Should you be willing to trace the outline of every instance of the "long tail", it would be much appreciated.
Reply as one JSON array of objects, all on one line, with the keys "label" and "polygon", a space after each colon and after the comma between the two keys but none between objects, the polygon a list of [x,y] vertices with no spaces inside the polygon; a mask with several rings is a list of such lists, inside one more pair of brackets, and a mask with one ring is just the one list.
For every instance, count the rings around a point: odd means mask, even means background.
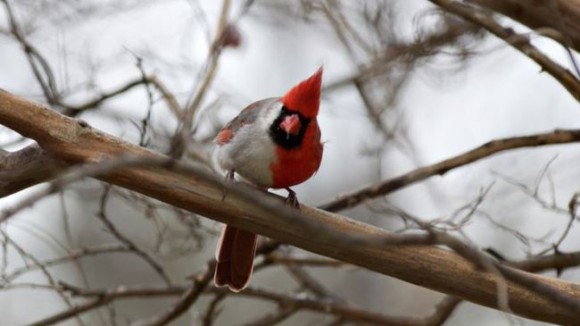
[{"label": "long tail", "polygon": [[217,264],[214,277],[214,282],[216,286],[228,286],[233,292],[238,292],[244,289],[248,283],[253,270],[253,263],[256,249],[257,235],[251,232],[247,231],[228,225],[226,225],[223,230],[216,250],[216,256]]}]

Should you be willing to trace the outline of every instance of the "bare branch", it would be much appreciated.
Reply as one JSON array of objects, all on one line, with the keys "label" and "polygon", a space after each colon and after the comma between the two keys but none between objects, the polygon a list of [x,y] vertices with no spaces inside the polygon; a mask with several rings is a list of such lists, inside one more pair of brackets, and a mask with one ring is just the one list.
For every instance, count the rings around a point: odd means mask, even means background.
[{"label": "bare branch", "polygon": [[[570,40],[571,45],[576,51],[580,51],[580,31],[577,27],[577,24],[580,19],[580,1],[576,0],[555,0],[547,2],[543,2],[531,3],[527,0],[467,0],[467,2],[479,5],[500,13],[509,17],[527,26],[532,29],[540,29],[548,27],[557,31],[565,38]],[[558,9],[556,13],[553,9],[554,5]]]},{"label": "bare branch", "polygon": [[[318,312],[328,313],[351,321],[367,323],[378,325],[408,326],[419,325],[433,325],[427,323],[421,318],[413,318],[386,316],[382,314],[370,312],[347,305],[300,297],[279,294],[264,290],[249,287],[242,292],[236,294],[236,296],[249,297],[264,299],[276,302],[284,308],[308,310]],[[212,289],[212,292],[221,293],[228,290],[218,289]]]},{"label": "bare branch", "polygon": [[181,118],[182,114],[183,114],[182,109],[175,97],[159,79],[156,75],[149,76],[142,76],[136,79],[130,81],[108,92],[104,93],[97,97],[84,103],[76,105],[60,104],[66,109],[61,112],[68,116],[74,117],[87,110],[96,108],[108,100],[114,98],[131,90],[139,86],[151,84],[157,89],[176,118]]},{"label": "bare branch", "polygon": [[180,158],[183,154],[193,126],[195,116],[213,81],[217,72],[219,62],[224,44],[226,34],[228,31],[227,27],[228,23],[228,17],[231,4],[231,0],[223,0],[221,8],[220,16],[217,23],[216,30],[209,52],[206,64],[207,66],[204,70],[204,77],[191,102],[187,107],[183,115],[182,123],[177,130],[172,143],[171,152],[173,157]]},{"label": "bare branch", "polygon": [[268,314],[260,318],[250,322],[244,324],[244,326],[267,326],[274,325],[278,324],[287,319],[296,313],[299,309],[295,307],[290,307],[280,306],[276,312]]},{"label": "bare branch", "polygon": [[[451,297],[447,297],[438,304],[433,314],[423,318],[394,317],[362,310],[348,305],[320,300],[315,300],[298,295],[298,296],[285,295],[259,289],[249,288],[242,292],[234,294],[225,289],[211,288],[205,290],[205,294],[215,294],[219,296],[233,296],[248,297],[276,302],[282,307],[283,311],[306,310],[328,313],[352,321],[365,322],[380,325],[403,325],[407,326],[422,325],[439,325],[446,320],[460,301]],[[102,290],[87,290],[66,284],[61,285],[75,296],[81,296],[89,298],[98,298],[102,300],[110,300],[156,296],[175,296],[180,295],[184,298],[191,290],[191,286],[154,287],[147,288],[141,287],[126,287]],[[97,301],[91,301],[88,305],[92,303]]]},{"label": "bare branch", "polygon": [[324,86],[324,91],[328,92],[336,90],[354,83],[363,83],[395,66],[395,63],[407,61],[411,62],[414,60],[423,58],[438,53],[444,46],[456,43],[463,37],[467,35],[476,35],[482,28],[472,24],[455,20],[447,20],[443,28],[417,38],[411,42],[405,43],[401,42],[392,44],[386,49],[385,53],[375,58],[369,63],[365,63],[361,68],[360,72],[350,76],[332,82]]},{"label": "bare branch", "polygon": [[556,130],[552,132],[533,135],[500,139],[489,142],[465,153],[459,155],[431,165],[417,169],[397,177],[369,186],[365,188],[343,196],[324,205],[321,208],[326,210],[337,211],[355,206],[366,200],[385,195],[435,175],[443,175],[447,172],[458,167],[472,163],[481,159],[486,158],[500,152],[513,149],[580,142],[580,130]]},{"label": "bare branch", "polygon": [[457,1],[443,0],[428,0],[439,6],[445,10],[461,17],[466,20],[483,27],[493,34],[536,62],[543,70],[547,72],[566,88],[571,95],[578,101],[580,101],[580,81],[572,73],[555,62],[545,55],[534,46],[530,42],[527,38],[514,32],[512,29],[504,27],[495,20],[492,16],[487,13]]},{"label": "bare branch", "polygon": [[270,264],[274,264],[295,265],[313,267],[334,267],[349,266],[345,263],[340,261],[326,259],[314,258],[302,258],[292,257],[275,252],[266,257],[264,262]]},{"label": "bare branch", "polygon": [[14,38],[19,42],[23,49],[30,66],[43,92],[47,102],[54,105],[59,103],[59,96],[56,83],[53,72],[48,62],[36,47],[35,47],[27,40],[20,27],[17,21],[11,5],[8,0],[1,0],[4,4],[7,13],[10,26],[10,31]]},{"label": "bare branch", "polygon": [[84,257],[109,253],[128,252],[131,250],[124,245],[113,244],[115,245],[105,245],[92,247],[82,248],[75,250],[73,250],[64,256],[40,262],[40,265],[25,266],[14,270],[9,274],[3,275],[3,282],[7,283],[26,273],[40,269],[68,263],[74,260]]},{"label": "bare branch", "polygon": [[153,319],[142,323],[138,323],[138,325],[157,326],[166,325],[187,311],[191,306],[200,296],[208,286],[213,277],[215,266],[215,261],[211,260],[208,264],[205,270],[199,273],[194,279],[194,283],[187,289],[178,302],[171,307],[168,311]]},{"label": "bare branch", "polygon": [[32,205],[41,199],[45,197],[60,191],[67,185],[80,180],[86,177],[96,177],[116,170],[122,167],[139,166],[172,165],[174,160],[170,158],[157,158],[156,160],[152,158],[146,158],[127,157],[123,156],[108,161],[75,166],[69,169],[59,177],[49,183],[47,187],[30,195],[13,206],[4,209],[0,214],[0,223],[6,220],[22,210]]},{"label": "bare branch", "polygon": [[573,252],[571,253],[558,253],[550,255],[532,257],[528,259],[521,261],[508,263],[509,265],[519,269],[524,270],[530,272],[538,272],[547,270],[552,269],[561,270],[572,267],[576,267],[580,266],[580,252]]},{"label": "bare branch", "polygon": [[94,299],[86,303],[73,306],[73,307],[68,310],[62,312],[42,320],[30,324],[30,326],[44,326],[53,325],[58,323],[62,321],[77,317],[81,314],[109,303],[115,299],[112,297],[106,297],[104,298],[100,298]]},{"label": "bare branch", "polygon": [[118,230],[111,220],[108,219],[106,212],[107,199],[110,192],[110,186],[107,185],[101,197],[100,204],[100,209],[97,215],[100,220],[104,224],[114,237],[146,262],[161,278],[168,286],[172,284],[171,280],[163,267],[150,255],[139,247],[132,241]]},{"label": "bare branch", "polygon": [[35,143],[15,152],[8,152],[0,150],[0,198],[12,194],[29,187],[52,179],[66,167],[65,163],[58,159],[53,157]]}]

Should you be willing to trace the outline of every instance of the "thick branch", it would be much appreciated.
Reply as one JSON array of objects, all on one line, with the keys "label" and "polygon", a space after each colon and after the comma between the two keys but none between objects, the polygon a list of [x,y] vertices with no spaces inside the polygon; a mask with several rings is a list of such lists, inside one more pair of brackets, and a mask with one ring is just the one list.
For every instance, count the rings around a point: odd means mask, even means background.
[{"label": "thick branch", "polygon": [[50,180],[67,166],[65,163],[53,157],[37,145],[34,144],[15,152],[0,151],[0,197],[4,197],[11,194],[34,185]]},{"label": "thick branch", "polygon": [[498,23],[495,18],[485,12],[469,6],[457,1],[443,0],[428,0],[439,6],[443,9],[468,21],[483,27],[488,31],[504,41],[534,61],[546,72],[556,79],[561,85],[565,87],[572,96],[578,101],[580,101],[580,82],[577,77],[567,69],[556,62],[539,50],[525,37],[517,33],[512,28],[507,28]]},{"label": "thick branch", "polygon": [[580,0],[559,0],[541,1],[519,0],[468,0],[468,2],[485,7],[509,17],[533,29],[551,28],[561,33],[565,40],[569,40],[571,44],[568,45],[580,53]]},{"label": "thick branch", "polygon": [[[187,173],[175,171],[169,165],[148,168],[138,167],[120,169],[100,178],[104,181],[133,190],[184,209],[291,244],[309,251],[361,266],[374,271],[490,307],[497,307],[498,297],[496,284],[501,281],[497,275],[474,269],[473,265],[452,252],[432,247],[408,246],[388,246],[378,241],[364,241],[364,239],[385,239],[394,238],[392,234],[378,228],[337,215],[303,206],[300,212],[284,207],[278,199],[249,188],[246,197],[236,190],[242,186],[235,185],[227,199],[222,201],[222,189],[217,177],[211,178],[200,173]],[[122,154],[159,159],[161,155],[128,143],[93,129],[83,123],[7,93],[0,91],[0,123],[28,137],[37,140],[42,147],[53,155],[70,163],[98,162],[106,158]],[[510,308],[516,313],[529,318],[561,324],[574,324],[580,317],[578,312],[523,287],[506,281],[508,288]],[[531,274],[526,274],[529,279],[580,299],[580,288],[572,283]]]},{"label": "thick branch", "polygon": [[580,265],[580,252],[574,252],[572,253],[557,253],[552,255],[533,257],[529,259],[517,262],[513,262],[508,264],[519,269],[531,272],[536,272],[543,271],[551,269],[559,270],[560,271],[568,268],[577,267]]}]

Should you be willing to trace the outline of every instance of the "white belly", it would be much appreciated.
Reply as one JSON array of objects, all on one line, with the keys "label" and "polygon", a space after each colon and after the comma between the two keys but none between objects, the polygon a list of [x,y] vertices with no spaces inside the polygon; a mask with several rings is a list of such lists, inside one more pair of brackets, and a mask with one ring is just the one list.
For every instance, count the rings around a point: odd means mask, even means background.
[{"label": "white belly", "polygon": [[265,188],[270,188],[273,182],[270,166],[276,159],[275,152],[275,145],[269,135],[268,130],[273,119],[267,116],[256,120],[253,124],[245,126],[239,129],[229,143],[217,147],[217,161],[220,167],[226,171],[234,170],[241,177],[254,185]]}]

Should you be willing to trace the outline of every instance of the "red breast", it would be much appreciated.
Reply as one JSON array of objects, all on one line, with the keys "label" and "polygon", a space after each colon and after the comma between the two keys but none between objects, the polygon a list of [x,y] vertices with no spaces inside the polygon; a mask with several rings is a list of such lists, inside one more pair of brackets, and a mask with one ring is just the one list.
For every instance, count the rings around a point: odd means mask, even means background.
[{"label": "red breast", "polygon": [[302,183],[311,177],[318,169],[322,160],[323,147],[320,141],[320,130],[317,123],[315,122],[309,125],[305,134],[303,143],[300,148],[288,150],[278,145],[276,151],[277,161],[270,165],[273,183],[272,188],[287,188]]}]

